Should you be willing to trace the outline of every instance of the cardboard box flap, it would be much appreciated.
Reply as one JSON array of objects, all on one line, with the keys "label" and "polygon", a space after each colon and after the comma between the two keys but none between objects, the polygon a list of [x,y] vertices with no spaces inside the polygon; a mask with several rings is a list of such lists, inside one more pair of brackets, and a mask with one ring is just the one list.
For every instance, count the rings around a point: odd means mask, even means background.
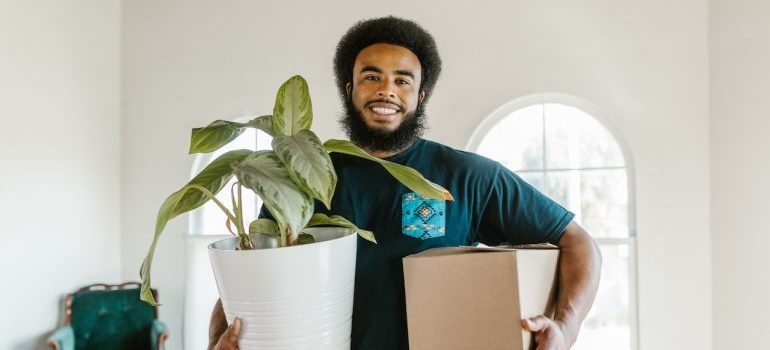
[{"label": "cardboard box flap", "polygon": [[472,253],[475,251],[483,251],[480,249],[466,249],[469,248],[474,248],[472,247],[459,247],[448,247],[432,248],[419,253],[413,254],[403,258],[408,259],[430,257],[461,254],[468,253]]},{"label": "cardboard box flap", "polygon": [[479,252],[497,252],[504,251],[527,250],[547,250],[558,249],[558,247],[549,243],[530,244],[522,245],[509,245],[489,246],[482,243],[478,243],[473,246],[445,247],[433,248],[408,256],[410,258],[430,257],[448,255],[461,254]]},{"label": "cardboard box flap", "polygon": [[490,251],[503,251],[520,250],[543,249],[558,249],[558,247],[552,244],[548,243],[529,244],[521,245],[507,245],[489,246],[482,243],[478,243],[473,246],[462,246],[458,248],[465,250]]}]

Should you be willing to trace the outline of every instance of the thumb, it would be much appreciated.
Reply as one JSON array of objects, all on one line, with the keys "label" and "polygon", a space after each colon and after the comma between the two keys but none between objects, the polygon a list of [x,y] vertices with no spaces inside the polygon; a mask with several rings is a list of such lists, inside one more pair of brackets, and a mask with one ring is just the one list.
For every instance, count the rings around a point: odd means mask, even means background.
[{"label": "thumb", "polygon": [[546,329],[550,321],[547,317],[541,315],[536,317],[523,319],[521,323],[523,328],[531,332],[536,332]]},{"label": "thumb", "polygon": [[230,327],[228,327],[226,334],[228,340],[232,342],[236,342],[241,328],[241,319],[236,317],[233,323]]}]

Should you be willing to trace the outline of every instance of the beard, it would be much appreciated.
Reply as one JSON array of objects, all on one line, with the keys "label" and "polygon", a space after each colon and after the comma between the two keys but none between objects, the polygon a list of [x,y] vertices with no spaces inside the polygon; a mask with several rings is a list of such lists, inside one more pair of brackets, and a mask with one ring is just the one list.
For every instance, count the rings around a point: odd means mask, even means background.
[{"label": "beard", "polygon": [[426,128],[423,104],[419,102],[414,112],[406,113],[402,122],[396,129],[391,131],[373,128],[367,125],[363,118],[362,111],[358,110],[353,104],[351,98],[346,98],[344,104],[345,112],[343,116],[339,121],[347,135],[353,143],[366,150],[386,152],[400,151],[406,148],[419,138],[423,133]]}]

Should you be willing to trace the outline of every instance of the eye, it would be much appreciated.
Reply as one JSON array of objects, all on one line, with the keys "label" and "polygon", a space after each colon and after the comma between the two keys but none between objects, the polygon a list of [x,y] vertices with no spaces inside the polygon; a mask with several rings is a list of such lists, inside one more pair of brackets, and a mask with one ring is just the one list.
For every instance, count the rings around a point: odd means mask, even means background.
[{"label": "eye", "polygon": [[379,78],[375,76],[371,75],[369,76],[364,77],[364,80],[375,81],[377,81]]},{"label": "eye", "polygon": [[397,79],[396,82],[398,85],[410,85],[410,82],[406,80],[402,79]]}]

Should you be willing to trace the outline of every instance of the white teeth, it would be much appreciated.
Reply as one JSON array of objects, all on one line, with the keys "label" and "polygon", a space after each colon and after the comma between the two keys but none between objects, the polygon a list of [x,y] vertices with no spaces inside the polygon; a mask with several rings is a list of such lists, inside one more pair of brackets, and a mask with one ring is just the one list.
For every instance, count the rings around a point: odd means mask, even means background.
[{"label": "white teeth", "polygon": [[397,111],[396,109],[381,107],[373,107],[372,110],[377,113],[379,114],[383,114],[387,115],[396,113]]}]

